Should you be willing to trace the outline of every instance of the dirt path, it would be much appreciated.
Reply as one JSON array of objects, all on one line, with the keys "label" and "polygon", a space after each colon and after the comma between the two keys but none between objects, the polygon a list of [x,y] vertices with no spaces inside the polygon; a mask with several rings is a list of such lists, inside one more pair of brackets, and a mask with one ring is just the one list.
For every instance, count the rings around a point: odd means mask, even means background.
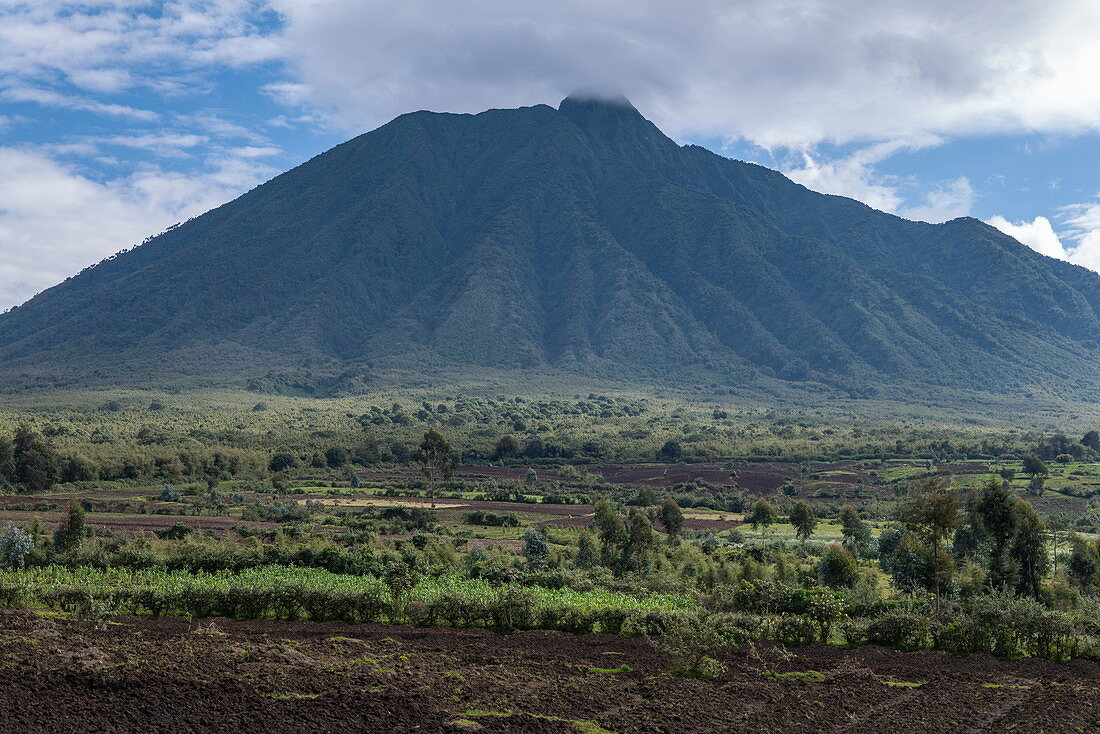
[{"label": "dirt path", "polygon": [[644,642],[603,635],[576,636],[540,632],[503,636],[480,630],[424,629],[370,625],[124,619],[95,630],[54,618],[0,611],[0,718],[12,731],[37,732],[383,732],[632,732],[909,732],[1096,731],[1100,725],[1100,665],[1080,661],[1063,665],[1034,661],[1004,661],[982,655],[961,658],[939,653],[907,654],[871,647],[848,650],[824,646],[793,649],[793,658],[735,650],[723,659],[730,669],[714,681],[669,676],[669,662]]}]

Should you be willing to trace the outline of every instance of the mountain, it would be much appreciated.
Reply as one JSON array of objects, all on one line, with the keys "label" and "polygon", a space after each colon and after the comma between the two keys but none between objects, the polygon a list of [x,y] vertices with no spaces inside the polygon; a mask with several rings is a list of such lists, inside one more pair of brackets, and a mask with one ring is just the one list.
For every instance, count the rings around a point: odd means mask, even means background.
[{"label": "mountain", "polygon": [[680,384],[744,385],[780,381],[832,386],[853,394],[909,394],[935,387],[1009,393],[1052,391],[1095,399],[1100,393],[1100,275],[1041,255],[969,217],[935,225],[904,220],[845,198],[814,193],[771,170],[672,142],[627,102],[570,97],[559,104],[465,115],[412,112],[335,148],[219,207],[88,269],[0,317],[0,373],[21,384],[75,381],[154,383],[176,376],[218,376],[241,383],[294,385],[303,374],[376,384],[386,374],[440,375],[483,370],[545,372]]}]

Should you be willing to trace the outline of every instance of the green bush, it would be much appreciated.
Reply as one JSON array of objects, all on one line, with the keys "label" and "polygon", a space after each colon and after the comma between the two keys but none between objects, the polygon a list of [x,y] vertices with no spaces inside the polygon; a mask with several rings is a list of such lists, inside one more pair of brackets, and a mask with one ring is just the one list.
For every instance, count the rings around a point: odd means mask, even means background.
[{"label": "green bush", "polygon": [[1082,639],[1081,631],[1068,615],[1045,607],[1033,599],[1015,597],[1006,593],[995,593],[970,599],[964,610],[948,621],[937,637],[938,647],[958,653],[987,652],[1000,657],[1039,657],[1054,660],[1065,660],[1077,656]]},{"label": "green bush", "polygon": [[782,615],[775,624],[773,632],[774,638],[788,645],[799,646],[808,644],[817,640],[818,628],[813,619],[803,615]]},{"label": "green bush", "polygon": [[525,588],[508,586],[501,589],[490,607],[490,612],[494,629],[505,632],[529,629],[534,626],[536,604],[533,594]]},{"label": "green bush", "polygon": [[867,642],[905,650],[916,650],[925,649],[932,646],[932,624],[927,617],[904,611],[891,611],[871,621],[866,630]]}]

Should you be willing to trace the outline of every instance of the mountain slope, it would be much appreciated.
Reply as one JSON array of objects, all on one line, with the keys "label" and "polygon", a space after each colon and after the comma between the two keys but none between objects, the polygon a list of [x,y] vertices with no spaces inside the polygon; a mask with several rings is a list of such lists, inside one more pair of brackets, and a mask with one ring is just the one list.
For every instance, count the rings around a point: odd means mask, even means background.
[{"label": "mountain slope", "polygon": [[822,382],[859,392],[875,388],[909,395],[916,385],[1013,392],[1036,388],[1093,396],[1100,382],[1094,366],[1100,334],[1100,275],[1041,255],[972,218],[935,225],[906,221],[840,197],[816,194],[767,169],[673,143],[627,103],[568,98],[556,109],[545,106],[462,115],[413,112],[327,152],[235,200],[80,274],[0,317],[0,370],[8,374],[55,374],[152,383],[171,374],[207,374],[239,378],[307,363],[331,372],[370,363],[428,375],[442,368],[552,370],[665,382],[721,381],[739,385],[759,378]]}]

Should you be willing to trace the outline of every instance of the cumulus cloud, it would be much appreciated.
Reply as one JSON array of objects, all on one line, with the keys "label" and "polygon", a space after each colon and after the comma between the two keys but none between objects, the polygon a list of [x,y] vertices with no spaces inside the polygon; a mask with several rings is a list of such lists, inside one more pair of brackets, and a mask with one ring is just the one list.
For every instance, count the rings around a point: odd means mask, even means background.
[{"label": "cumulus cloud", "polygon": [[970,214],[976,194],[968,179],[964,176],[935,185],[915,202],[907,201],[907,189],[912,188],[912,181],[899,177],[879,174],[874,166],[900,150],[916,150],[941,144],[943,139],[933,136],[924,136],[914,140],[887,141],[862,148],[847,156],[833,159],[822,159],[805,150],[801,154],[802,162],[800,166],[784,168],[784,172],[793,180],[819,192],[845,196],[859,200],[874,208],[911,219],[936,223]]},{"label": "cumulus cloud", "polygon": [[1057,233],[1049,218],[1040,216],[1031,221],[1012,222],[999,215],[990,218],[987,223],[1044,255],[1065,260],[1100,272],[1100,204],[1086,203],[1063,207],[1060,219],[1065,226],[1061,234]]},{"label": "cumulus cloud", "polygon": [[1048,218],[1040,216],[1031,221],[1011,222],[999,214],[988,219],[986,223],[1042,254],[1058,259],[1069,260],[1069,256]]},{"label": "cumulus cloud", "polygon": [[230,155],[212,161],[210,170],[190,176],[149,166],[125,177],[103,183],[94,180],[40,152],[0,146],[0,203],[0,236],[4,256],[0,260],[0,305],[15,305],[86,266],[125,247],[135,245],[151,233],[219,205],[272,173],[267,167]]},{"label": "cumulus cloud", "polygon": [[968,179],[964,176],[937,185],[924,195],[922,204],[900,208],[896,213],[908,219],[933,223],[943,222],[970,214],[976,194]]}]

